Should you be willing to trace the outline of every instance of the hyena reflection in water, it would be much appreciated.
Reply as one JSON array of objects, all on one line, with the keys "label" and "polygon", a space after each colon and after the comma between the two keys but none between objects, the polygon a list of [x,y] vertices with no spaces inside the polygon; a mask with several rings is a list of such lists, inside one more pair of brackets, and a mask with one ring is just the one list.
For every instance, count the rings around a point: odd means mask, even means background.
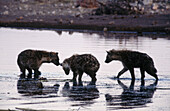
[{"label": "hyena reflection in water", "polygon": [[93,55],[89,54],[84,54],[80,55],[74,55],[69,58],[65,59],[62,64],[63,70],[66,72],[64,73],[68,75],[71,69],[73,72],[73,84],[76,85],[77,85],[76,79],[79,74],[78,81],[79,79],[79,85],[82,85],[82,81],[81,79],[84,72],[91,77],[92,81],[91,80],[91,84],[95,84],[96,80],[97,80],[96,77],[96,73],[98,70],[100,66],[99,62],[98,61]]},{"label": "hyena reflection in water", "polygon": [[108,63],[112,61],[113,60],[117,60],[121,61],[124,67],[118,74],[117,78],[119,78],[122,74],[128,70],[130,71],[132,79],[135,80],[134,69],[135,68],[140,68],[141,74],[141,79],[144,80],[145,75],[145,71],[152,76],[156,78],[157,81],[158,79],[158,78],[156,74],[157,71],[154,65],[154,63],[151,57],[145,53],[137,52],[138,51],[122,50],[117,50],[111,49],[113,50],[107,51],[107,56],[105,62]]},{"label": "hyena reflection in water", "polygon": [[34,78],[37,79],[41,73],[39,70],[39,69],[43,62],[44,63],[53,63],[58,66],[59,64],[60,66],[58,54],[57,52],[50,52],[37,50],[33,50],[29,49],[30,50],[25,50],[21,52],[18,56],[17,62],[21,72],[23,73],[20,76],[20,78],[25,78],[25,72],[27,69],[29,73],[27,77],[28,78],[32,78],[32,70],[34,70]]}]

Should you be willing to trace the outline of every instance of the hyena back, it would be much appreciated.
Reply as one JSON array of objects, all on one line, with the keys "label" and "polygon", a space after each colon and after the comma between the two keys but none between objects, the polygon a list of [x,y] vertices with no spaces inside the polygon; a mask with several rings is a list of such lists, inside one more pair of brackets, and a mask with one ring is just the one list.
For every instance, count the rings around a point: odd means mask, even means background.
[{"label": "hyena back", "polygon": [[100,66],[99,62],[98,61],[93,55],[89,54],[84,54],[80,55],[74,55],[69,58],[65,59],[62,64],[63,69],[68,76],[69,73],[71,69],[73,72],[73,82],[76,81],[77,75],[79,75],[79,79],[78,77],[79,83],[81,83],[81,79],[84,72],[91,77],[92,81],[92,82],[96,82],[97,78],[96,80],[96,73],[98,70]]},{"label": "hyena back", "polygon": [[130,71],[133,81],[135,79],[134,70],[134,68],[140,68],[141,74],[141,79],[143,80],[145,76],[145,71],[152,76],[156,78],[157,81],[158,79],[158,78],[156,74],[157,71],[154,65],[154,63],[151,57],[145,53],[137,52],[138,51],[122,50],[117,50],[111,49],[113,50],[107,51],[107,56],[105,62],[108,63],[112,61],[113,60],[117,60],[121,61],[124,67],[118,74],[117,78],[119,78],[122,74],[128,70]]},{"label": "hyena back", "polygon": [[43,62],[44,63],[53,63],[58,66],[59,64],[60,66],[58,54],[57,52],[50,52],[37,50],[33,50],[29,49],[30,50],[25,50],[21,52],[18,56],[17,62],[21,72],[22,72],[20,76],[20,78],[25,78],[25,72],[27,69],[29,73],[27,77],[30,78],[32,78],[32,70],[34,70],[34,78],[38,78],[41,73],[39,70],[39,69]]}]

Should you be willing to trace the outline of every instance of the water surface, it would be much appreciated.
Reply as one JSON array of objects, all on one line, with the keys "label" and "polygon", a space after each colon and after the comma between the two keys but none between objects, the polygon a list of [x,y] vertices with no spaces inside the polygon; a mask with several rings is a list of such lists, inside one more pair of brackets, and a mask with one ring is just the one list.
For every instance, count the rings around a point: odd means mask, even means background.
[{"label": "water surface", "polygon": [[[79,32],[64,31],[62,32],[58,30],[54,31],[50,30],[24,30],[4,28],[0,28],[0,77],[0,109],[19,109],[25,108],[41,110],[43,109],[50,110],[96,110],[100,111],[107,110],[170,110],[170,55],[170,40],[168,35],[163,35],[145,34],[140,36],[135,33],[106,33],[100,32],[96,33],[90,32],[85,33]],[[19,93],[17,89],[17,83],[20,72],[16,62],[18,53],[26,49],[35,49],[59,52],[60,62],[74,54],[79,53],[77,54],[90,53],[97,57],[101,65],[100,69],[97,73],[97,81],[96,86],[91,87],[87,86],[91,79],[85,73],[83,76],[83,87],[73,87],[70,81],[72,77],[72,72],[69,76],[65,75],[61,67],[50,64],[43,64],[40,70],[42,73],[41,77],[47,78],[48,82],[43,81],[44,88],[43,90],[43,94],[39,94]],[[121,63],[117,61],[108,64],[104,63],[107,50],[114,49],[124,49],[135,50],[147,53],[152,57],[158,70],[158,75],[159,79],[158,84],[150,75],[146,74],[145,81],[140,81],[140,71],[136,68],[135,73],[136,78],[135,82],[131,81],[131,77],[129,71],[122,75],[120,81],[114,79],[118,72],[123,68]],[[53,87],[55,84],[60,85],[55,88]]]}]

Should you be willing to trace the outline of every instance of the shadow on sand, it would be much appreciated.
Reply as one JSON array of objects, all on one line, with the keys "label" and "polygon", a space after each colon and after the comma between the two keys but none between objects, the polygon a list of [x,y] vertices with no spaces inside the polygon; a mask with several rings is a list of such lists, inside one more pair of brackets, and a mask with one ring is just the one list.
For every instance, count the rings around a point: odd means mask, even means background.
[{"label": "shadow on sand", "polygon": [[146,107],[147,102],[148,103],[152,103],[152,100],[151,100],[153,96],[155,91],[156,91],[156,88],[158,81],[156,81],[152,84],[148,85],[150,86],[145,86],[145,80],[141,81],[140,89],[136,90],[134,90],[134,86],[135,82],[136,81],[132,80],[130,86],[128,87],[119,80],[117,80],[119,85],[122,87],[123,91],[121,95],[119,95],[113,96],[109,94],[105,94],[106,102],[107,100],[107,107],[110,109],[131,109],[135,108]]}]

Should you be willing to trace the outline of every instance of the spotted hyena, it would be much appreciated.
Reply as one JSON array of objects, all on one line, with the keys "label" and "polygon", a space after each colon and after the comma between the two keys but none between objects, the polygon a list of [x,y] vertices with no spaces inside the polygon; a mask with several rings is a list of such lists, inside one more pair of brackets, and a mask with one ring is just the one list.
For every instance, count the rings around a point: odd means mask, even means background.
[{"label": "spotted hyena", "polygon": [[97,79],[96,78],[96,73],[98,70],[100,66],[99,62],[98,61],[93,55],[89,54],[84,54],[80,55],[74,55],[69,58],[65,59],[62,64],[62,67],[65,72],[66,75],[68,75],[71,69],[73,73],[73,82],[75,82],[78,74],[79,76],[78,81],[79,79],[79,84],[81,84],[81,79],[84,72],[91,77],[92,81],[92,83],[95,83]]},{"label": "spotted hyena", "polygon": [[22,72],[20,76],[20,78],[25,78],[25,71],[28,70],[29,74],[28,73],[27,78],[32,78],[32,70],[34,70],[34,78],[38,78],[41,73],[39,70],[39,69],[43,62],[44,63],[53,63],[58,66],[59,64],[60,66],[58,54],[57,52],[50,52],[37,50],[33,50],[29,49],[30,50],[25,50],[21,52],[18,56],[17,62],[21,72]]},{"label": "spotted hyena", "polygon": [[132,79],[134,80],[135,78],[134,72],[134,68],[140,68],[141,74],[141,79],[143,80],[145,76],[145,71],[152,76],[156,78],[157,81],[158,79],[158,78],[156,74],[157,71],[154,65],[154,63],[151,57],[145,53],[137,52],[138,51],[122,50],[117,50],[111,49],[113,50],[107,51],[107,56],[105,62],[108,63],[112,61],[113,60],[117,60],[121,61],[124,67],[118,74],[117,78],[119,78],[122,74],[128,70],[130,71]]}]

